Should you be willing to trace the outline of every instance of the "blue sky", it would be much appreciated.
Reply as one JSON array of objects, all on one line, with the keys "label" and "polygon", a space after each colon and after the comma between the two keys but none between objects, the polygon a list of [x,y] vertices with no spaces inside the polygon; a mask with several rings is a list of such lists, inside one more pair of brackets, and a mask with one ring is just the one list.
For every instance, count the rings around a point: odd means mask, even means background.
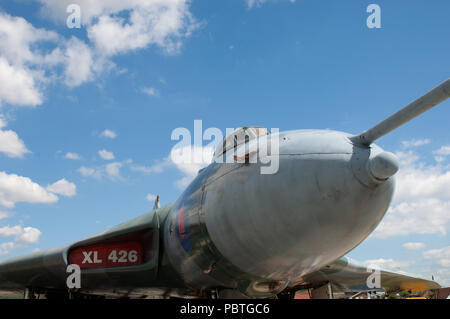
[{"label": "blue sky", "polygon": [[[222,129],[247,125],[256,125],[283,130],[317,128],[359,133],[375,124],[449,77],[450,26],[448,1],[316,1],[298,0],[162,1],[113,1],[94,7],[90,1],[20,0],[0,3],[0,84],[0,165],[0,246],[1,259],[72,242],[149,211],[154,203],[145,198],[159,193],[163,205],[175,201],[197,167],[181,167],[169,162],[168,157],[175,142],[170,139],[172,131],[179,126],[193,130],[194,119],[202,119],[204,128],[215,127]],[[396,199],[378,230],[349,256],[360,261],[374,261],[384,267],[398,269],[430,278],[431,274],[450,285],[450,169],[449,101],[441,105],[379,140],[379,145],[398,154],[402,163]],[[66,25],[66,6],[77,2],[81,8],[82,27],[70,30]],[[373,2],[381,7],[381,29],[368,29],[366,7]],[[31,185],[35,185],[32,192],[23,192]]]}]

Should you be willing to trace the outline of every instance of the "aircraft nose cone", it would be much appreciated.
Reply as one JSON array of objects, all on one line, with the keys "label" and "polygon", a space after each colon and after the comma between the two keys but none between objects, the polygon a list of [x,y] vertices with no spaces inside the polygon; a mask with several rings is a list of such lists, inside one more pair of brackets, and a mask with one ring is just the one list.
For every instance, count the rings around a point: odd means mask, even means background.
[{"label": "aircraft nose cone", "polygon": [[381,152],[371,159],[368,164],[369,166],[369,170],[373,177],[377,179],[382,181],[387,179],[395,174],[399,170],[399,165],[397,157],[393,154],[389,152]]}]

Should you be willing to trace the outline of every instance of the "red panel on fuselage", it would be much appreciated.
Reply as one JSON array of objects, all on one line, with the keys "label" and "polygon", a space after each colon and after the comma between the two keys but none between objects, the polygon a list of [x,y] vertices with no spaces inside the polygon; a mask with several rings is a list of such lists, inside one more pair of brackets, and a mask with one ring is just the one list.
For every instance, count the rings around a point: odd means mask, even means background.
[{"label": "red panel on fuselage", "polygon": [[119,243],[93,245],[74,249],[69,254],[69,263],[79,265],[81,269],[105,268],[129,266],[142,264],[143,260],[143,252],[142,245],[137,242],[123,242]]}]

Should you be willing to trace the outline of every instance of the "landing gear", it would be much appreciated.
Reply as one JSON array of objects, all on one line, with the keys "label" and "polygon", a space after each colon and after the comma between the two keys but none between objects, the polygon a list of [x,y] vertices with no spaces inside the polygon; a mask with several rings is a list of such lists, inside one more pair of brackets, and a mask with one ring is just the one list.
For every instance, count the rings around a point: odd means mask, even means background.
[{"label": "landing gear", "polygon": [[34,291],[33,288],[26,288],[24,292],[24,299],[37,299]]},{"label": "landing gear", "polygon": [[280,299],[294,299],[295,297],[296,291],[294,290],[289,290],[287,291],[283,291],[277,295],[277,298]]},{"label": "landing gear", "polygon": [[41,295],[46,299],[59,300],[82,299],[105,299],[104,296],[82,294],[75,290],[68,290],[46,289],[36,289],[31,287],[24,290],[24,299],[40,299]]}]

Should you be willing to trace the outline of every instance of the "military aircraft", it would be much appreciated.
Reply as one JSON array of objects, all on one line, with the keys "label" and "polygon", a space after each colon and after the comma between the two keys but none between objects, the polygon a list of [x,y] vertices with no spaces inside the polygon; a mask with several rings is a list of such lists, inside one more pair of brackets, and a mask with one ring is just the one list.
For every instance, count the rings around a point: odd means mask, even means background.
[{"label": "military aircraft", "polygon": [[[345,255],[361,243],[378,225],[389,207],[395,188],[395,174],[399,167],[396,156],[375,145],[374,141],[448,98],[450,94],[450,79],[370,129],[358,135],[328,130],[297,130],[271,134],[268,130],[258,127],[243,127],[226,136],[216,151],[213,162],[202,170],[175,202],[159,208],[159,198],[151,212],[83,240],[58,248],[42,251],[0,262],[0,290],[6,292],[24,291],[27,299],[42,294],[49,298],[119,297],[138,298],[158,297],[251,298],[267,298],[277,296],[292,296],[293,291],[304,289],[317,292],[325,286],[328,297],[333,295],[333,289],[346,292],[382,289],[386,291],[405,290],[422,290],[440,288],[436,282],[385,270],[371,270],[348,259]],[[268,146],[275,138],[278,143],[278,148],[272,148],[263,156],[279,160],[279,170],[273,174],[261,174],[262,161],[250,161],[250,157],[260,155],[257,142],[266,141]],[[76,273],[79,269],[79,286],[69,286],[69,276]],[[245,160],[239,160],[233,152],[243,151]],[[234,162],[217,160],[231,154]],[[68,265],[77,265],[71,273]],[[378,271],[378,284],[375,276]]]}]

